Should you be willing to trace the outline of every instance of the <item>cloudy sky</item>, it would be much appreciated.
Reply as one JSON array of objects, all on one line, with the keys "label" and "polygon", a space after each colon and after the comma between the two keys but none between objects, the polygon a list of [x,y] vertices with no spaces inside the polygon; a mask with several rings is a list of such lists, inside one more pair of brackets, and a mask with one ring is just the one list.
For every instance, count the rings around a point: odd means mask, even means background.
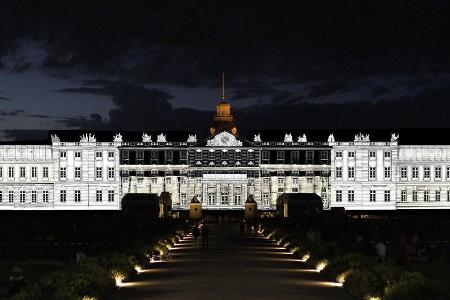
[{"label": "cloudy sky", "polygon": [[235,110],[241,132],[253,129],[320,128],[450,127],[450,1],[299,1],[294,6],[291,2],[235,1],[90,1],[11,1],[0,1],[0,139],[29,139],[47,135],[46,130],[67,128],[129,130],[190,130],[206,136],[213,108],[220,99],[220,73],[226,73],[226,93]]}]

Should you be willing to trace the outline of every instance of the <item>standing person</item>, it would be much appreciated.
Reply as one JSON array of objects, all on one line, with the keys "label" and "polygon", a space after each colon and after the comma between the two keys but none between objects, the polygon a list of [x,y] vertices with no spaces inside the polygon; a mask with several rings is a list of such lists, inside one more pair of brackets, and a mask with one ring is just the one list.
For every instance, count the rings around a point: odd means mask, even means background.
[{"label": "standing person", "polygon": [[198,224],[196,223],[193,228],[193,236],[194,244],[194,248],[198,248],[198,241],[200,234],[200,230]]},{"label": "standing person", "polygon": [[204,223],[202,229],[202,249],[208,249],[209,247],[209,228],[206,223]]}]

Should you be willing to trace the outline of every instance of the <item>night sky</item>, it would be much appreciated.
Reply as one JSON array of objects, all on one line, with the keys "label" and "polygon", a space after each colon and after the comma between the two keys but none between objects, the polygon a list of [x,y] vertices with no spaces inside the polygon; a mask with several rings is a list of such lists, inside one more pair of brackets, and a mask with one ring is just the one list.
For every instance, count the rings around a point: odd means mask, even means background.
[{"label": "night sky", "polygon": [[14,1],[2,0],[0,4],[0,140],[31,139],[45,136],[48,129],[143,130],[190,130],[202,135],[207,135],[215,105],[220,99],[220,73],[225,72],[227,97],[233,106],[241,133],[251,129],[338,128],[450,127],[450,1],[444,1],[231,1],[92,1]]}]

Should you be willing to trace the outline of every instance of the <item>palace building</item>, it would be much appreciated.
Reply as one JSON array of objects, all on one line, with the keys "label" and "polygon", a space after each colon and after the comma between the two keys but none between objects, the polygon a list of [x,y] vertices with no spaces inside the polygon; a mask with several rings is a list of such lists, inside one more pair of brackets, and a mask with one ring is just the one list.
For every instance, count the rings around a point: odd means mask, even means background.
[{"label": "palace building", "polygon": [[323,209],[340,208],[357,211],[416,209],[450,209],[450,143],[436,144],[429,135],[419,130],[399,130],[400,134],[385,130],[365,130],[363,135],[359,130],[252,131],[247,139],[240,137],[231,106],[223,96],[217,107],[208,138],[199,140],[194,132],[113,132],[49,131],[49,141],[0,143],[0,210],[121,210],[123,197],[146,194],[159,196],[164,192],[170,195],[172,211],[187,211],[192,199],[197,198],[206,211],[243,210],[246,199],[251,195],[256,202],[260,211],[273,212],[284,197],[294,194],[317,195],[322,201]]}]

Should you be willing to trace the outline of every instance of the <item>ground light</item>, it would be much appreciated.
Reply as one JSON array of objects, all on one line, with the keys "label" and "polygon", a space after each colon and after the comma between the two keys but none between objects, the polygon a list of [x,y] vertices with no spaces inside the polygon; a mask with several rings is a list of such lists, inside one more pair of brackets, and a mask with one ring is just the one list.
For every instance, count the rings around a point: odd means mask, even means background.
[{"label": "ground light", "polygon": [[142,272],[143,272],[143,270],[141,266],[139,265],[135,265],[134,268],[138,274]]},{"label": "ground light", "polygon": [[320,272],[326,268],[328,264],[328,260],[326,259],[324,259],[322,260],[317,263],[316,268],[317,272]]},{"label": "ground light", "polygon": [[119,287],[123,286],[123,282],[125,279],[125,275],[122,273],[118,271],[112,271],[112,276],[115,281],[116,286]]},{"label": "ground light", "polygon": [[95,297],[88,296],[84,296],[81,300],[97,300],[97,298]]},{"label": "ground light", "polygon": [[365,299],[370,300],[381,300],[381,297],[373,296],[366,296]]}]

